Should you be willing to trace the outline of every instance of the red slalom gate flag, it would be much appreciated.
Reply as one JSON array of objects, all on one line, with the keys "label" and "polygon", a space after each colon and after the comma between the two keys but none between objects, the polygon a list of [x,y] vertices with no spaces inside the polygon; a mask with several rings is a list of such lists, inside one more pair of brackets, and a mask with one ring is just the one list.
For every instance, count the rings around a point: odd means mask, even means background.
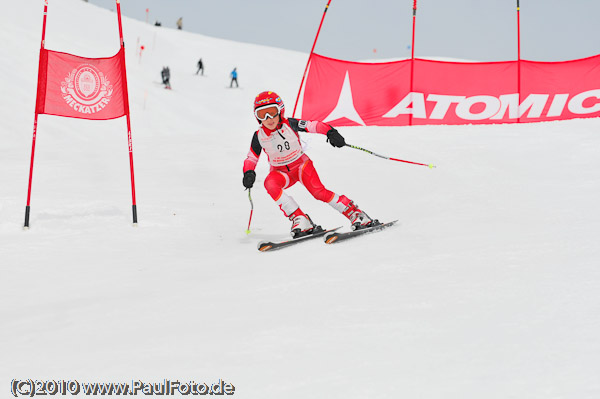
[{"label": "red slalom gate flag", "polygon": [[36,107],[36,113],[95,120],[103,120],[117,118],[126,115],[126,102],[124,98],[123,82],[125,78],[124,53],[123,47],[116,55],[108,58],[85,58],[65,53],[41,49],[40,56],[40,68],[38,80],[38,93]]},{"label": "red slalom gate flag", "polygon": [[44,49],[47,23],[48,0],[44,0],[43,25],[39,62],[37,95],[35,111],[27,199],[24,228],[29,229],[30,206],[32,187],[34,161],[39,113],[66,117],[96,120],[112,119],[126,116],[132,196],[132,205],[133,223],[137,226],[137,211],[134,176],[130,113],[129,106],[120,0],[116,0],[120,48],[119,52],[112,57],[100,58],[87,58]]}]

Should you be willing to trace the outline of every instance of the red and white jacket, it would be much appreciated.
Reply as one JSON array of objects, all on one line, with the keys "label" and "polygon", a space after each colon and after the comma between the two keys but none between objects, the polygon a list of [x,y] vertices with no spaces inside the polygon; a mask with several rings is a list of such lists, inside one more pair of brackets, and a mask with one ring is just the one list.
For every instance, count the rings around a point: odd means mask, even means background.
[{"label": "red and white jacket", "polygon": [[261,124],[259,128],[254,134],[252,138],[251,146],[244,164],[243,171],[254,170],[259,159],[261,153],[264,149],[272,168],[287,168],[288,170],[294,166],[294,162],[298,161],[304,154],[299,136],[299,132],[319,133],[325,135],[331,126],[319,121],[314,121],[300,120],[293,118],[282,118],[282,122],[277,129],[273,130],[268,129]]}]

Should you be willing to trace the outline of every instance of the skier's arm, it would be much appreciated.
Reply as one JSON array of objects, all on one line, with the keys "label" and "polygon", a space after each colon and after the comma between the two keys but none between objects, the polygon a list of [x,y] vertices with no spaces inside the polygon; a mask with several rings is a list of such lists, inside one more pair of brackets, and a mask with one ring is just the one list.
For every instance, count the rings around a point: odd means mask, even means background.
[{"label": "skier's arm", "polygon": [[258,139],[257,132],[255,132],[252,139],[250,148],[248,152],[246,160],[244,161],[243,170],[244,173],[249,170],[254,170],[259,159],[260,155],[262,151],[262,147]]},{"label": "skier's arm", "polygon": [[257,132],[255,132],[253,136],[251,144],[246,160],[244,161],[243,170],[244,174],[243,181],[243,185],[247,188],[252,188],[256,175],[254,171],[262,151],[262,147],[258,139]]},{"label": "skier's arm", "polygon": [[288,119],[293,130],[301,132],[316,133],[326,135],[328,131],[329,131],[331,127],[323,122],[317,121],[301,120],[293,118],[288,118]]},{"label": "skier's arm", "polygon": [[290,124],[294,130],[312,133],[317,133],[327,135],[327,140],[332,146],[337,147],[343,147],[346,145],[345,140],[336,129],[331,126],[320,121],[316,121],[298,120],[293,118],[289,118]]}]

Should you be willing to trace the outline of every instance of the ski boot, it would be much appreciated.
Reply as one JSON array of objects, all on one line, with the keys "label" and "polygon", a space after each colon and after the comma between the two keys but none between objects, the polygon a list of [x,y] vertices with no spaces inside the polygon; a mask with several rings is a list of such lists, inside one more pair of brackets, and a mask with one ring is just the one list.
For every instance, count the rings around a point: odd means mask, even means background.
[{"label": "ski boot", "polygon": [[308,215],[304,214],[303,211],[298,208],[295,212],[290,215],[289,218],[292,222],[291,233],[292,238],[299,238],[311,234],[316,227]]},{"label": "ski boot", "polygon": [[351,224],[351,228],[353,231],[370,227],[380,224],[378,220],[374,220],[369,217],[364,211],[360,210],[356,204],[344,196],[340,196],[339,202],[343,203],[347,206],[341,213],[349,219]]}]

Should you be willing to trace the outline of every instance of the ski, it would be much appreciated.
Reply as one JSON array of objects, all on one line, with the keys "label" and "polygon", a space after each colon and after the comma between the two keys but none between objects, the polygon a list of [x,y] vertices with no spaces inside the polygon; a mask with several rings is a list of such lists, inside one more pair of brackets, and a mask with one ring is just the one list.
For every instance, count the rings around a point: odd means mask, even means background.
[{"label": "ski", "polygon": [[325,230],[318,225],[313,232],[307,235],[303,236],[299,238],[283,240],[284,241],[262,241],[258,243],[257,249],[262,252],[271,251],[279,249],[303,242],[310,240],[314,238],[321,237],[328,233],[332,233],[341,228],[341,226],[333,229]]},{"label": "ski", "polygon": [[324,240],[326,244],[331,244],[358,236],[375,232],[382,230],[395,224],[399,220],[394,220],[394,221],[382,224],[378,224],[374,226],[352,231],[348,232],[341,232],[333,231],[325,234]]}]

